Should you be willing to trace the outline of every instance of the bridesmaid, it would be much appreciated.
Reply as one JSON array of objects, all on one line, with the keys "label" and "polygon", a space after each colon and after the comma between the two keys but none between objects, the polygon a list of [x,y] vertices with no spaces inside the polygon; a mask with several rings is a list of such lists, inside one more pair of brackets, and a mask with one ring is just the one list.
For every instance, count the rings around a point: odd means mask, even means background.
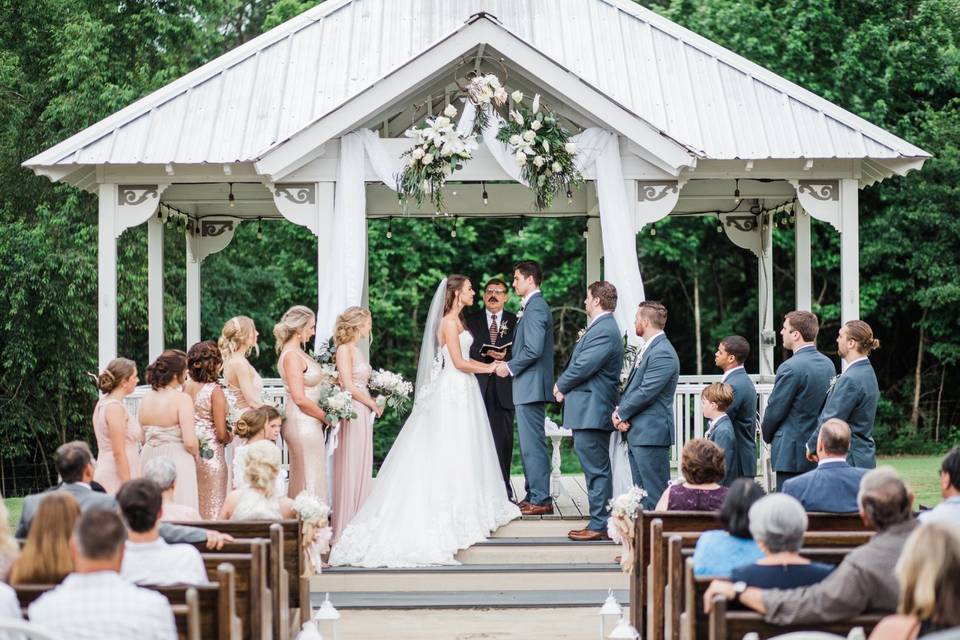
[{"label": "bridesmaid", "polygon": [[146,465],[154,457],[167,456],[175,462],[177,479],[174,502],[198,509],[197,473],[196,458],[198,454],[198,444],[194,422],[194,406],[192,398],[180,389],[187,377],[187,358],[185,352],[178,350],[166,350],[146,369],[146,379],[151,388],[140,403],[138,416],[145,433],[145,442],[141,456],[142,464]]},{"label": "bridesmaid", "polygon": [[93,424],[98,450],[94,480],[102,485],[108,493],[115,494],[123,483],[141,475],[141,468],[139,448],[144,439],[143,432],[137,420],[129,412],[124,402],[125,398],[134,391],[139,381],[136,365],[133,361],[125,358],[116,358],[109,363],[96,379],[97,388],[105,395],[96,404],[93,414]]},{"label": "bridesmaid", "polygon": [[325,412],[318,405],[322,375],[319,364],[303,350],[302,345],[315,334],[316,317],[309,308],[299,305],[290,308],[274,327],[278,357],[277,367],[284,383],[286,419],[283,424],[281,434],[289,450],[290,470],[288,494],[292,499],[304,490],[326,502],[328,498],[326,483],[326,461],[324,435],[326,420]]},{"label": "bridesmaid", "polygon": [[373,415],[382,416],[383,408],[377,404],[367,388],[372,369],[357,344],[360,339],[369,339],[372,328],[372,317],[368,310],[358,307],[349,307],[337,319],[334,335],[336,346],[336,365],[341,386],[353,396],[354,409],[359,418],[341,423],[338,446],[333,455],[334,477],[332,513],[333,541],[337,541],[341,533],[360,508],[369,491],[372,475],[373,453]]},{"label": "bridesmaid", "polygon": [[227,321],[223,328],[218,344],[223,360],[223,375],[228,391],[234,395],[238,408],[242,410],[263,406],[263,380],[247,358],[251,350],[259,356],[258,341],[259,335],[252,319],[246,316],[236,316]]},{"label": "bridesmaid", "polygon": [[199,513],[204,520],[216,519],[228,491],[228,468],[223,447],[233,439],[226,426],[227,406],[226,397],[218,382],[223,363],[217,344],[209,340],[192,345],[187,355],[188,367],[190,378],[184,386],[184,391],[193,399],[196,432],[198,437],[204,437],[213,453],[211,457],[198,456],[196,463],[196,469],[199,499]]}]

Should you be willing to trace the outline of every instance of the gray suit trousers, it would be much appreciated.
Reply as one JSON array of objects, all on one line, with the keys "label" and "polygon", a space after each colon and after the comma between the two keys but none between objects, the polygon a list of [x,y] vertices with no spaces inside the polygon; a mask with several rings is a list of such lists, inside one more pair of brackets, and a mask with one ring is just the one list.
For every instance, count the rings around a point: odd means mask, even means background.
[{"label": "gray suit trousers", "polygon": [[634,484],[644,489],[648,495],[643,501],[644,510],[653,510],[658,502],[670,479],[670,446],[646,446],[630,444],[630,458],[631,470]]},{"label": "gray suit trousers", "polygon": [[550,480],[550,461],[544,434],[545,406],[543,402],[533,403],[517,404],[515,408],[517,420],[522,462],[526,481],[526,501],[536,505],[545,505],[552,501],[549,484]]},{"label": "gray suit trousers", "polygon": [[590,518],[587,528],[594,531],[606,532],[607,507],[612,497],[612,472],[609,454],[610,431],[598,429],[573,429],[573,446],[583,469],[587,488]]}]

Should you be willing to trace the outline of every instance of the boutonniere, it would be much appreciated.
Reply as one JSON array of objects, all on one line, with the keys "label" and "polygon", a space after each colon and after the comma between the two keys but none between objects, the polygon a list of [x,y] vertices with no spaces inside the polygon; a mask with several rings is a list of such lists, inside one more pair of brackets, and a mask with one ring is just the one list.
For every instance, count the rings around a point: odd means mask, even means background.
[{"label": "boutonniere", "polygon": [[830,382],[828,387],[827,394],[830,394],[833,390],[836,384],[840,377],[840,374],[838,374],[833,377]]},{"label": "boutonniere", "polygon": [[524,311],[523,312],[523,308],[521,308],[516,315],[517,315],[518,322],[521,318],[522,319]]},{"label": "boutonniere", "polygon": [[586,331],[586,328],[581,328],[578,333],[577,335],[576,342],[580,341],[584,335]]},{"label": "boutonniere", "polygon": [[499,335],[502,339],[506,334],[509,329],[508,322],[505,320],[501,323],[499,331]]}]

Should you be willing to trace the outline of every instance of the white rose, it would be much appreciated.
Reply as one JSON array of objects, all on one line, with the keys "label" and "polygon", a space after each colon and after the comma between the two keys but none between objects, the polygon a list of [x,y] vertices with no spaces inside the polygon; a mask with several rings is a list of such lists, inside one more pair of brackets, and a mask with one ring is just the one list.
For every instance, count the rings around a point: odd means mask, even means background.
[{"label": "white rose", "polygon": [[517,134],[513,134],[509,139],[509,143],[514,146],[517,146],[521,144],[522,140],[521,136]]},{"label": "white rose", "polygon": [[408,166],[412,168],[413,167],[417,164],[417,159],[413,157],[410,157],[408,161]]},{"label": "white rose", "polygon": [[524,141],[531,142],[534,140],[536,136],[535,132],[531,130],[528,130],[523,133],[522,137]]},{"label": "white rose", "polygon": [[422,148],[418,147],[412,152],[412,157],[417,160],[421,159],[424,156],[425,152]]},{"label": "white rose", "polygon": [[525,165],[527,160],[526,153],[525,155],[522,151],[518,151],[515,156],[517,164],[521,166]]},{"label": "white rose", "polygon": [[511,117],[518,125],[522,126],[524,125],[524,121],[522,116],[519,112],[511,111]]},{"label": "white rose", "polygon": [[486,77],[488,84],[495,89],[501,89],[502,86],[499,80],[495,75],[489,74]]},{"label": "white rose", "polygon": [[445,116],[441,116],[436,119],[436,125],[435,123],[436,128],[444,128],[449,126],[451,122],[449,118]]},{"label": "white rose", "polygon": [[552,169],[554,173],[560,173],[562,170],[562,165],[558,162],[554,162],[552,165]]},{"label": "white rose", "polygon": [[532,112],[535,114],[539,112],[540,106],[540,95],[536,93],[532,106]]},{"label": "white rose", "polygon": [[543,157],[538,155],[533,158],[533,164],[538,168],[542,167],[544,163],[544,161]]},{"label": "white rose", "polygon": [[539,121],[535,120],[531,123],[530,127],[533,131],[537,131],[541,129],[542,125]]},{"label": "white rose", "polygon": [[443,112],[445,117],[452,118],[457,115],[457,109],[451,104],[447,105]]},{"label": "white rose", "polygon": [[421,161],[424,165],[428,165],[432,163],[434,159],[433,154],[428,153],[423,156]]},{"label": "white rose", "polygon": [[497,88],[494,94],[494,98],[498,103],[502,103],[506,101],[508,96],[505,90],[501,88]]},{"label": "white rose", "polygon": [[519,103],[522,102],[523,98],[524,97],[522,92],[518,90],[516,90],[511,94],[511,98],[515,103]]},{"label": "white rose", "polygon": [[575,143],[573,143],[569,142],[565,144],[564,148],[567,153],[572,155],[576,153],[577,148]]},{"label": "white rose", "polygon": [[543,148],[546,153],[550,153],[550,146],[548,141],[544,140],[542,144]]}]

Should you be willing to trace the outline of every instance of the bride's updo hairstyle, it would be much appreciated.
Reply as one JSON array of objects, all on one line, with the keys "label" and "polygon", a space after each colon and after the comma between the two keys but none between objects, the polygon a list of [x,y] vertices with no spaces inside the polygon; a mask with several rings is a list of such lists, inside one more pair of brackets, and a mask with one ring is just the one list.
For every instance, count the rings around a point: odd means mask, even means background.
[{"label": "bride's updo hairstyle", "polygon": [[281,461],[280,449],[273,443],[266,440],[261,440],[245,447],[246,455],[245,477],[250,487],[261,490],[269,497],[273,497],[276,487],[276,479],[279,472]]},{"label": "bride's updo hairstyle", "polygon": [[454,306],[455,301],[464,284],[469,281],[469,277],[459,274],[450,274],[447,279],[443,315],[446,315]]},{"label": "bride's updo hairstyle", "polygon": [[132,360],[125,358],[115,358],[109,362],[105,369],[95,378],[95,383],[99,391],[106,394],[110,393],[137,373],[136,365]]},{"label": "bride's updo hairstyle", "polygon": [[218,340],[218,346],[224,360],[243,349],[244,357],[252,350],[259,356],[259,348],[255,341],[251,347],[244,348],[245,345],[252,341],[256,332],[255,325],[252,319],[246,316],[236,316],[226,322]]},{"label": "bride's updo hairstyle", "polygon": [[257,408],[248,410],[243,413],[238,420],[234,428],[234,432],[237,437],[245,439],[249,439],[262,432],[270,421],[282,417],[281,413],[273,406],[268,404]]},{"label": "bride's updo hairstyle", "polygon": [[337,317],[334,333],[334,339],[336,346],[349,343],[358,337],[367,321],[372,319],[372,315],[368,310],[356,306],[349,307]]},{"label": "bride's updo hairstyle", "polygon": [[279,322],[274,325],[273,331],[276,341],[276,352],[279,354],[282,350],[283,346],[293,335],[307,326],[309,322],[315,319],[315,313],[309,308],[302,305],[296,305],[286,311]]},{"label": "bride's updo hairstyle", "polygon": [[182,350],[171,349],[165,351],[152,363],[147,367],[145,376],[148,384],[155,390],[168,386],[174,379],[182,382],[185,378],[187,367],[187,356]]},{"label": "bride's updo hairstyle", "polygon": [[847,332],[847,338],[854,340],[857,344],[857,350],[865,355],[870,355],[872,351],[877,350],[880,346],[880,341],[874,337],[873,331],[869,324],[861,320],[852,320],[847,322],[844,326]]}]

